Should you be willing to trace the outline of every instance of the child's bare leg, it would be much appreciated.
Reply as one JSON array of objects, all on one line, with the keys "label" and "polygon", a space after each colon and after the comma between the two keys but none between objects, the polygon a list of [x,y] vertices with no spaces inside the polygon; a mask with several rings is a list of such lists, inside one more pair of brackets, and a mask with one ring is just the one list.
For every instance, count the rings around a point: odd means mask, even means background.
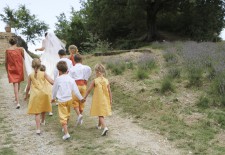
[{"label": "child's bare leg", "polygon": [[105,123],[104,118],[103,116],[99,116],[99,121],[100,125],[104,128],[106,127]]},{"label": "child's bare leg", "polygon": [[41,113],[41,123],[44,123],[45,121],[45,112]]},{"label": "child's bare leg", "polygon": [[100,121],[100,119],[99,117],[98,127],[101,127],[102,125]]},{"label": "child's bare leg", "polygon": [[35,118],[37,130],[40,130],[40,114],[35,114]]},{"label": "child's bare leg", "polygon": [[77,122],[76,120],[75,126],[81,125],[82,119],[83,117],[79,110],[79,107],[75,107],[77,108],[74,108],[75,112],[76,112],[78,117],[77,118]]},{"label": "child's bare leg", "polygon": [[108,129],[105,124],[104,117],[105,116],[99,116],[99,120],[103,128],[103,131],[101,135],[104,136],[106,136],[108,131]]},{"label": "child's bare leg", "polygon": [[65,135],[69,133],[68,132],[67,124],[63,124],[65,125],[62,125]]},{"label": "child's bare leg", "polygon": [[81,114],[79,110],[79,107],[78,107],[74,108],[74,109],[78,117],[80,114]]}]

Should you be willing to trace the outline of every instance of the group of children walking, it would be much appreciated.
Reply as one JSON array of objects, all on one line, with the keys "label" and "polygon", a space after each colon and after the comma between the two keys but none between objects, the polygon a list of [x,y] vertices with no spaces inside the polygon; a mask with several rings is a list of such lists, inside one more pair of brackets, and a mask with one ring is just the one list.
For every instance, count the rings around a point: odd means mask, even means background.
[{"label": "group of children walking", "polygon": [[90,114],[92,116],[97,116],[99,120],[96,129],[103,129],[101,135],[104,136],[107,134],[108,130],[104,120],[105,116],[111,115],[111,111],[112,97],[109,83],[105,76],[105,67],[101,64],[97,64],[94,69],[96,74],[96,78],[92,82],[87,90],[87,82],[90,77],[92,72],[90,67],[82,64],[82,57],[79,53],[75,45],[71,45],[69,48],[69,52],[71,53],[69,58],[66,57],[66,52],[63,50],[59,50],[58,52],[60,59],[55,68],[54,75],[54,82],[50,76],[45,73],[45,68],[41,65],[41,61],[37,58],[33,59],[32,63],[33,73],[30,74],[28,78],[28,85],[26,89],[26,93],[25,100],[29,98],[28,110],[28,114],[35,114],[36,128],[37,128],[36,132],[39,136],[41,133],[40,126],[45,124],[45,113],[52,111],[51,103],[56,103],[58,107],[58,114],[62,129],[64,133],[63,140],[69,139],[70,135],[68,129],[68,122],[70,118],[70,110],[72,106],[77,115],[75,126],[81,125],[83,122],[83,112],[86,99],[93,88],[94,90],[91,107]]}]

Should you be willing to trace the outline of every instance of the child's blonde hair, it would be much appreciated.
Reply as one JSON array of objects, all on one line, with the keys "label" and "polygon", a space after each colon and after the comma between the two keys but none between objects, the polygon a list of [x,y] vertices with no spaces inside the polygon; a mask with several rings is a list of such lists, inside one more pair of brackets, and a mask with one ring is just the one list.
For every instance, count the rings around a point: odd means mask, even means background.
[{"label": "child's blonde hair", "polygon": [[96,64],[94,68],[95,70],[95,72],[103,74],[105,76],[106,76],[106,72],[105,67],[101,64]]},{"label": "child's blonde hair", "polygon": [[37,72],[39,68],[40,70],[41,64],[41,63],[40,59],[36,58],[34,58],[32,62],[32,68],[33,68],[35,72],[35,76],[34,74],[35,78],[37,77]]},{"label": "child's blonde hair", "polygon": [[39,69],[41,67],[41,63],[40,59],[36,58],[34,58],[32,62],[32,68],[35,69]]},{"label": "child's blonde hair", "polygon": [[78,50],[77,46],[74,45],[70,45],[69,47],[69,51],[73,51],[73,54],[78,54]]}]

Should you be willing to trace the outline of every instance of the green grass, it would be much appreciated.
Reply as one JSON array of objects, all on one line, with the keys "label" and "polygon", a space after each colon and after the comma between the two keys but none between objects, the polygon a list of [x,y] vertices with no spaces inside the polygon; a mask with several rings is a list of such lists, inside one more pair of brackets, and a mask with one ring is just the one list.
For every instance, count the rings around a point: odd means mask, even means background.
[{"label": "green grass", "polygon": [[5,147],[0,149],[0,154],[3,155],[16,155],[16,151],[15,153],[14,150],[11,148]]},{"label": "green grass", "polygon": [[[211,144],[212,139],[213,140],[220,129],[220,127],[216,126],[208,120],[200,120],[194,124],[188,125],[185,122],[181,117],[179,117],[181,111],[182,103],[180,103],[174,99],[170,99],[174,102],[171,104],[166,104],[161,102],[160,97],[157,96],[157,93],[146,91],[134,95],[118,85],[114,84],[112,86],[114,108],[120,111],[122,115],[127,115],[131,116],[135,119],[134,122],[138,122],[138,124],[145,128],[149,130],[159,130],[161,134],[168,138],[168,140],[175,142],[177,147],[187,151],[191,151],[195,154],[208,154],[209,148],[213,155],[217,151],[220,155],[225,148],[224,146],[217,147],[217,144]],[[185,111],[184,115],[192,115],[193,112],[199,112],[208,113],[196,107],[188,107]],[[223,117],[217,115],[215,116],[211,116],[213,121],[220,122],[222,126],[224,121]],[[146,97],[150,95],[150,94],[154,97],[150,100]]]}]

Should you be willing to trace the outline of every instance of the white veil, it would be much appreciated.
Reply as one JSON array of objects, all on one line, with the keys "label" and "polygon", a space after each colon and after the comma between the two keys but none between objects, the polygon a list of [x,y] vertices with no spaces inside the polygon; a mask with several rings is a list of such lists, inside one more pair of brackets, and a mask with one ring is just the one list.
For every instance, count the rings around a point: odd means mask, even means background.
[{"label": "white veil", "polygon": [[54,33],[48,33],[46,37],[44,45],[45,47],[45,51],[40,58],[41,59],[41,63],[46,66],[46,73],[52,77],[54,80],[54,70],[58,61],[59,61],[58,51],[61,49],[65,49],[65,45],[60,41]]},{"label": "white veil", "polygon": [[[50,32],[51,33],[48,33],[45,40],[44,39],[44,44],[45,50],[43,54],[41,55],[40,59],[42,64],[46,66],[46,72],[53,80],[54,78],[54,70],[58,61],[59,61],[58,51],[61,49],[65,49],[65,44],[64,44],[59,40],[55,34]],[[33,60],[28,53],[24,50],[25,62],[25,66],[28,76],[33,70],[31,66]]]}]

